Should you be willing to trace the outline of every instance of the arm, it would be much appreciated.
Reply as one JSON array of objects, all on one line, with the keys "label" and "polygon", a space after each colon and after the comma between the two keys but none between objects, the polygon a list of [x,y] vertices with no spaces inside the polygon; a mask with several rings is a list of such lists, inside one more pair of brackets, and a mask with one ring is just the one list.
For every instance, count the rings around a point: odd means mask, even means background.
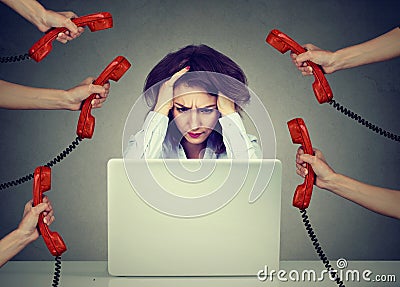
[{"label": "arm", "polygon": [[319,187],[333,192],[366,208],[378,213],[395,218],[400,219],[400,191],[369,185],[335,172],[327,163],[323,155],[319,150],[315,150],[315,156],[304,154],[303,150],[300,147],[296,155],[297,173],[304,178],[308,171],[305,167],[305,163],[310,163],[317,177],[315,184]]},{"label": "arm", "polygon": [[162,158],[162,152],[163,142],[165,138],[167,132],[168,124],[168,117],[157,112],[151,111],[147,116],[142,128],[136,135],[130,137],[126,151],[124,153],[124,158],[141,159],[147,158],[151,159],[155,159]]},{"label": "arm", "polygon": [[66,27],[69,31],[66,33],[59,33],[57,40],[64,43],[77,37],[85,30],[81,27],[77,27],[70,19],[78,17],[75,13],[69,11],[67,12],[54,12],[54,11],[45,9],[40,3],[35,0],[0,0],[14,10],[27,20],[37,27],[41,32],[45,32],[54,27]]},{"label": "arm", "polygon": [[224,116],[219,119],[222,129],[223,140],[226,150],[228,158],[241,159],[257,159],[262,158],[262,153],[260,148],[255,137],[247,134],[244,126],[240,116],[236,111],[235,113]]},{"label": "arm", "polygon": [[44,202],[32,208],[32,200],[26,203],[24,211],[23,218],[18,227],[18,228],[13,231],[0,240],[0,267],[1,267],[30,243],[36,240],[39,236],[36,226],[37,226],[38,218],[40,213],[44,211],[44,222],[49,225],[54,221],[53,210],[49,201],[47,197],[44,197],[43,201]]},{"label": "arm", "polygon": [[226,148],[228,158],[243,159],[255,159],[262,158],[262,153],[255,137],[247,134],[241,118],[235,109],[235,103],[221,93],[218,93],[217,106],[221,116],[219,120],[222,128],[223,141]]},{"label": "arm", "polygon": [[93,100],[92,104],[94,108],[100,108],[108,95],[110,85],[108,83],[103,86],[104,87],[91,84],[94,78],[88,78],[79,85],[68,90],[49,89],[28,87],[0,80],[0,108],[13,109],[57,109],[80,110],[81,102],[93,93],[98,93],[97,98]]},{"label": "arm", "polygon": [[174,83],[184,74],[190,69],[190,67],[186,67],[175,73],[169,80],[167,80],[161,85],[158,93],[157,100],[154,110],[149,112],[143,125],[143,128],[135,135],[130,137],[128,144],[128,147],[124,153],[124,157],[127,158],[139,159],[148,158],[153,159],[162,158],[162,150],[163,144],[167,131],[169,122],[168,115],[170,110],[173,106]]},{"label": "arm", "polygon": [[317,64],[321,65],[324,71],[329,74],[342,69],[346,69],[372,63],[391,59],[400,56],[400,28],[398,27],[378,37],[360,44],[344,48],[334,52],[323,50],[311,44],[307,44],[304,46],[308,51],[297,56],[292,53],[291,56],[295,64],[304,75],[312,75],[312,68],[306,65],[305,61],[309,60]]}]

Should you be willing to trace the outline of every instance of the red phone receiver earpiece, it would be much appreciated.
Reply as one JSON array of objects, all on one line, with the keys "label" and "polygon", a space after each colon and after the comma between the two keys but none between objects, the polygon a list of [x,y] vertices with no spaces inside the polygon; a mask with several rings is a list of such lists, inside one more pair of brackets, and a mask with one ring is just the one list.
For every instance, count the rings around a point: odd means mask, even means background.
[{"label": "red phone receiver earpiece", "polygon": [[[305,49],[287,35],[276,29],[273,29],[268,35],[265,41],[283,54],[290,50],[294,53],[299,54],[306,52],[306,49]],[[307,64],[312,67],[315,80],[312,85],[314,93],[317,99],[320,104],[331,101],[333,97],[333,94],[328,82],[325,77],[323,72],[320,66],[310,61],[307,61]]]},{"label": "red phone receiver earpiece", "polygon": [[[91,113],[92,108],[91,101],[95,98],[96,94],[91,94],[88,98],[84,100],[81,110],[77,126],[77,132],[78,137],[82,139],[87,138],[92,138],[94,131],[95,123],[95,119]],[[122,56],[117,56],[103,71],[96,79],[92,84],[99,85],[103,85],[110,80],[117,81],[122,77],[131,66],[130,62]]]}]

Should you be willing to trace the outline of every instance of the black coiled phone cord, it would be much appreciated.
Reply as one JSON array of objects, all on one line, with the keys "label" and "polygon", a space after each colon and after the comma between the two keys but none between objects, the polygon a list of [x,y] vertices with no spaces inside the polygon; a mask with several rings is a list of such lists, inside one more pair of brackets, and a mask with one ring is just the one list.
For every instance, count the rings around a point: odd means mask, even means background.
[{"label": "black coiled phone cord", "polygon": [[303,223],[304,223],[307,232],[317,253],[324,265],[327,270],[329,275],[333,277],[334,275],[335,277],[334,281],[336,282],[339,287],[345,287],[345,286],[339,277],[337,273],[333,268],[330,263],[327,257],[323,251],[318,240],[309,220],[308,214],[307,213],[305,209],[301,209],[300,211]]},{"label": "black coiled phone cord", "polygon": [[[81,137],[76,137],[76,139],[63,151],[46,164],[45,166],[49,167],[53,167],[64,159],[75,149],[76,149],[79,144],[83,139],[79,138]],[[4,190],[9,188],[13,186],[16,186],[31,180],[33,179],[34,175],[33,173],[26,175],[18,179],[3,183],[0,184],[0,190]]]},{"label": "black coiled phone cord", "polygon": [[30,59],[30,57],[28,53],[26,53],[22,55],[12,56],[4,57],[0,57],[0,63],[8,63],[19,62],[28,59]]},{"label": "black coiled phone cord", "polygon": [[329,102],[331,106],[345,115],[371,130],[378,134],[395,141],[400,142],[400,136],[387,131],[377,126],[362,118],[361,116],[354,112],[346,108],[333,99]]},{"label": "black coiled phone cord", "polygon": [[57,287],[59,284],[60,279],[61,275],[61,256],[56,256],[55,259],[55,269],[53,279],[52,287]]}]

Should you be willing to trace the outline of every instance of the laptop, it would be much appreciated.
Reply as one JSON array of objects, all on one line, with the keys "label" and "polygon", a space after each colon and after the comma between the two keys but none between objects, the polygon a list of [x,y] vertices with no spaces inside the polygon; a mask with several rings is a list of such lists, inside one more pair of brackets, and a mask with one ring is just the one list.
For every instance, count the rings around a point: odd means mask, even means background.
[{"label": "laptop", "polygon": [[280,160],[171,160],[136,160],[110,159],[107,168],[108,220],[108,273],[114,276],[257,276],[258,271],[266,267],[279,271],[281,187],[282,166]]}]

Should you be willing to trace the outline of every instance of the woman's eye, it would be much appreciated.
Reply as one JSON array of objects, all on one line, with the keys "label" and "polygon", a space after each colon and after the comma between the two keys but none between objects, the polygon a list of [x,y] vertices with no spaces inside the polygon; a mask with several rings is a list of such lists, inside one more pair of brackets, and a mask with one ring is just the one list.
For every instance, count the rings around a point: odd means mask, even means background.
[{"label": "woman's eye", "polygon": [[175,107],[177,111],[181,113],[185,112],[189,110],[189,108],[183,107]]}]

